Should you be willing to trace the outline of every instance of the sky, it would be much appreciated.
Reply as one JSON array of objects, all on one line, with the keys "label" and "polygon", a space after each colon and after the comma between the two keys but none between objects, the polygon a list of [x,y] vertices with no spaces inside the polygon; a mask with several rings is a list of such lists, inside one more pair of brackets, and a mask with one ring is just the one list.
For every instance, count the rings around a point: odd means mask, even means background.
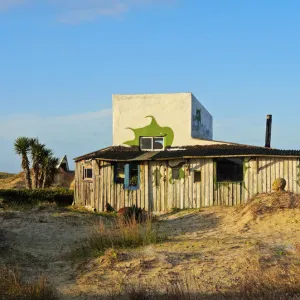
[{"label": "sky", "polygon": [[284,149],[300,149],[300,137],[297,133],[300,126],[300,20],[300,1],[296,0],[238,0],[94,0],[0,0],[0,171],[20,172],[20,158],[14,154],[13,143],[18,136],[37,137],[60,157],[66,154],[72,167],[72,158],[108,146],[112,143],[112,123],[111,100],[112,94],[161,93],[192,92],[214,117],[214,139],[264,146],[266,114],[273,114],[272,147]]}]

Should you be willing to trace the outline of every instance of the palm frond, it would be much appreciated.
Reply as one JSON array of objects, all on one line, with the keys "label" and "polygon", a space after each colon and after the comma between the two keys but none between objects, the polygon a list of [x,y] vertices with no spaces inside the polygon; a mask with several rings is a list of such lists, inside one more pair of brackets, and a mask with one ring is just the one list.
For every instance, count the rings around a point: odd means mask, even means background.
[{"label": "palm frond", "polygon": [[27,154],[30,148],[30,139],[26,137],[20,137],[16,139],[14,143],[14,147],[16,154],[21,155]]}]

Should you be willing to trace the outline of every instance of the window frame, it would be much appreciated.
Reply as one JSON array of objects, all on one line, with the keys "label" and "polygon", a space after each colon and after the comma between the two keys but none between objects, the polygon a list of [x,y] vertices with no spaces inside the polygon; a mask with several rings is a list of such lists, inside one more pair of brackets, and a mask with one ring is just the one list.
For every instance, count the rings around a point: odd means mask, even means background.
[{"label": "window frame", "polygon": [[[114,169],[114,184],[119,184],[123,185],[123,189],[126,190],[136,190],[140,189],[140,167],[139,163],[131,162],[133,163],[117,162],[115,163],[113,163]],[[134,164],[137,168],[137,184],[135,185],[131,185],[130,182],[130,169]],[[118,164],[123,164],[124,166],[124,182],[117,182],[117,174]]]},{"label": "window frame", "polygon": [[[85,181],[92,181],[93,179],[94,174],[93,169],[94,168],[90,167],[83,166],[83,174],[82,174],[84,182]],[[91,172],[91,177],[87,177],[87,171],[90,170]]]},{"label": "window frame", "polygon": [[[113,164],[114,168],[114,183],[117,184],[123,184],[124,186],[125,180],[125,175],[126,177],[125,170],[125,166],[126,164],[122,162],[118,162]],[[123,165],[124,173],[124,178],[120,177],[118,177],[118,165]]]},{"label": "window frame", "polygon": [[[140,136],[139,141],[139,147],[141,151],[163,151],[165,148],[165,137],[163,136]],[[142,139],[151,139],[151,148],[147,149],[143,149],[142,146],[142,142],[141,144]],[[162,149],[154,149],[154,140],[159,138],[163,140]]]},{"label": "window frame", "polygon": [[[140,187],[140,165],[137,163],[127,163],[129,164],[125,164],[125,176],[124,185],[124,189],[129,190],[138,190]],[[138,166],[137,167],[137,184],[135,185],[131,185],[130,182],[130,167],[134,165]]]},{"label": "window frame", "polygon": [[[215,159],[215,163],[216,165],[215,169],[216,183],[239,183],[244,181],[244,158],[238,157],[229,157],[227,158],[221,158]],[[236,177],[237,178],[230,179],[226,179],[220,180],[220,176],[218,170],[218,164],[226,162],[230,162],[230,158],[232,160],[240,160],[240,164],[235,163],[241,168],[238,173],[240,173],[235,175]],[[234,165],[232,162],[232,166]],[[223,167],[224,169],[224,166]]]}]

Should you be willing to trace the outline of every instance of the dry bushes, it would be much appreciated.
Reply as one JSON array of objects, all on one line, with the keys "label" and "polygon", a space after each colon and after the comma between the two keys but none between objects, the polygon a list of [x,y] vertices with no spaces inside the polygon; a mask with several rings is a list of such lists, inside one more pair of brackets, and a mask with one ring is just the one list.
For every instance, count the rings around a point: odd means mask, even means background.
[{"label": "dry bushes", "polygon": [[54,288],[42,277],[36,282],[32,283],[26,283],[22,281],[19,272],[16,270],[11,270],[5,267],[0,267],[0,300],[53,300],[59,299],[57,294]]},{"label": "dry bushes", "polygon": [[142,224],[138,223],[135,219],[129,220],[121,218],[116,218],[115,220],[111,221],[106,220],[106,222],[101,221],[99,225],[94,230],[94,232],[91,237],[86,240],[79,249],[72,250],[71,258],[85,258],[91,256],[98,256],[103,255],[106,250],[111,249],[117,249],[134,248],[160,242],[163,240],[163,237],[158,235],[157,231],[150,220]]},{"label": "dry bushes", "polygon": [[261,268],[252,269],[247,273],[238,286],[238,294],[236,299],[262,299],[271,300],[300,299],[300,266],[289,266],[288,268],[278,265],[277,266],[270,268],[265,269]]},{"label": "dry bushes", "polygon": [[124,207],[119,210],[118,211],[117,213],[119,218],[121,218],[122,222],[127,223],[131,223],[133,219],[134,222],[143,223],[147,221],[148,219],[148,215],[145,209],[142,209],[134,205],[130,207]]}]

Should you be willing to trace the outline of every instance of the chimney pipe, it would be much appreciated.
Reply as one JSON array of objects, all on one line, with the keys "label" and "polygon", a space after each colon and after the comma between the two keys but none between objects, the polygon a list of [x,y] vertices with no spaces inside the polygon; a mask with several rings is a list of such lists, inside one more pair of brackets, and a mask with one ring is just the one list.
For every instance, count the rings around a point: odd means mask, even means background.
[{"label": "chimney pipe", "polygon": [[265,147],[270,148],[271,146],[271,135],[272,119],[272,115],[267,115],[266,120],[266,130],[265,143]]}]

